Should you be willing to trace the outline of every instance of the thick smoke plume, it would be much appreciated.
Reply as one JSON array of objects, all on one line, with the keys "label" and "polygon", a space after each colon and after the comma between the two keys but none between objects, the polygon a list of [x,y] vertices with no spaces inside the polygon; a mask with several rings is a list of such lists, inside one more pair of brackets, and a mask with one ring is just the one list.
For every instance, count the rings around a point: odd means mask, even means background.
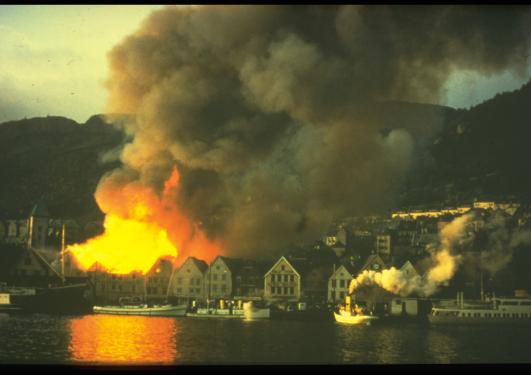
[{"label": "thick smoke plume", "polygon": [[403,296],[414,294],[421,296],[429,296],[433,294],[441,284],[451,279],[454,275],[461,260],[461,256],[457,253],[457,248],[461,247],[466,243],[470,243],[473,238],[467,230],[467,226],[473,215],[464,215],[455,219],[444,227],[439,233],[440,241],[439,247],[433,251],[431,257],[432,265],[425,275],[421,275],[409,276],[401,270],[394,267],[380,271],[365,270],[350,282],[349,293],[351,294],[357,289],[363,286],[369,286],[376,285],[392,293]]},{"label": "thick smoke plume", "polygon": [[459,69],[471,69],[487,75],[507,70],[525,72],[529,47],[531,22],[529,8],[453,6],[201,6],[196,7],[168,7],[152,14],[136,33],[127,38],[110,52],[109,104],[107,113],[125,113],[135,115],[124,127],[133,139],[119,155],[125,166],[104,178],[96,196],[106,196],[106,186],[140,184],[160,191],[175,165],[181,174],[180,194],[174,203],[211,238],[221,242],[230,255],[251,256],[264,251],[277,251],[285,245],[312,240],[322,232],[332,220],[347,215],[362,214],[388,208],[393,201],[396,188],[413,161],[415,145],[436,132],[438,123],[420,127],[399,122],[384,131],[375,114],[386,100],[437,102],[449,73]]}]

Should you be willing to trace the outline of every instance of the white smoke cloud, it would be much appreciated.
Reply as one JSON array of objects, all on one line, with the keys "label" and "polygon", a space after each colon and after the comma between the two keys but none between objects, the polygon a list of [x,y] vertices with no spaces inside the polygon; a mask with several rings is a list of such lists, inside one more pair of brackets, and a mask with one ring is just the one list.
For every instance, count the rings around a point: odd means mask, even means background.
[{"label": "white smoke cloud", "polygon": [[365,286],[377,285],[386,290],[392,293],[404,296],[415,294],[422,296],[428,296],[433,294],[441,284],[451,279],[455,275],[462,256],[455,254],[455,248],[466,243],[470,242],[472,238],[466,230],[467,225],[473,216],[469,214],[458,217],[444,227],[439,233],[440,245],[433,253],[431,257],[433,265],[423,276],[408,276],[402,271],[393,267],[379,271],[365,270],[352,280],[348,290],[351,295],[358,288]]}]

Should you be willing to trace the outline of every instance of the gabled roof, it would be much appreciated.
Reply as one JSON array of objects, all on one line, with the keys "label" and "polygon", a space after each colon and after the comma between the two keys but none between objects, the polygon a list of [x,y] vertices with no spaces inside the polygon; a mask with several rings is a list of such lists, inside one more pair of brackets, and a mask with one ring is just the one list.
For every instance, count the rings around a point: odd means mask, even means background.
[{"label": "gabled roof", "polygon": [[366,269],[369,269],[372,264],[377,263],[381,265],[382,269],[387,268],[387,265],[380,256],[381,255],[375,254],[371,254],[367,259],[363,265],[358,271],[358,273],[359,273]]},{"label": "gabled roof", "polygon": [[244,262],[243,259],[235,258],[231,258],[223,256],[218,256],[212,261],[211,265],[219,259],[221,259],[226,265],[233,274],[238,272],[242,266]]},{"label": "gabled roof", "polygon": [[272,270],[283,260],[288,263],[293,270],[300,276],[302,276],[301,271],[303,267],[297,268],[297,267],[294,263],[302,263],[299,266],[303,263],[299,261],[293,261],[295,260],[289,261],[285,256],[281,256],[268,270],[265,274],[264,277],[271,273]]},{"label": "gabled roof", "polygon": [[330,276],[330,278],[337,274],[340,270],[341,269],[343,269],[348,273],[354,277],[356,277],[352,269],[353,268],[348,265],[344,264],[341,264],[341,263],[337,265],[335,271],[332,272]]},{"label": "gabled roof", "polygon": [[208,268],[208,264],[204,261],[194,257],[189,256],[191,257],[188,257],[187,261],[191,261],[200,271],[200,272],[205,273],[205,272]]}]

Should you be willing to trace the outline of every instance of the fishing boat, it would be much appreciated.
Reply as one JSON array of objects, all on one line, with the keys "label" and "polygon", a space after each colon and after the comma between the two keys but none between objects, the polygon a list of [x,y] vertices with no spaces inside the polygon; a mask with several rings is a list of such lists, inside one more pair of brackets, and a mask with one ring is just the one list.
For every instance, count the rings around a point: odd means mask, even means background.
[{"label": "fishing boat", "polygon": [[176,316],[186,316],[187,305],[158,305],[150,306],[146,304],[141,304],[139,305],[106,306],[93,306],[93,312],[97,314],[127,315],[161,316],[175,317]]},{"label": "fishing boat", "polygon": [[379,319],[377,316],[365,314],[362,308],[357,305],[351,308],[350,300],[350,296],[347,295],[345,305],[340,307],[338,312],[334,311],[334,315],[335,321],[342,324],[357,325],[362,324],[369,325],[373,322]]},{"label": "fishing boat", "polygon": [[269,319],[270,317],[270,308],[269,308],[254,306],[252,301],[248,302],[243,303],[243,310],[244,318],[247,319]]},{"label": "fishing boat", "polygon": [[433,307],[431,313],[428,317],[429,322],[433,325],[458,325],[462,324],[469,325],[531,325],[531,299],[527,298],[498,298],[494,297],[489,301],[471,301],[465,302],[462,293],[458,294],[456,303],[452,306],[439,306]]},{"label": "fishing boat", "polygon": [[186,314],[187,317],[198,318],[211,318],[232,319],[244,319],[244,310],[240,309],[227,309],[205,308],[199,308],[194,312],[190,312]]}]

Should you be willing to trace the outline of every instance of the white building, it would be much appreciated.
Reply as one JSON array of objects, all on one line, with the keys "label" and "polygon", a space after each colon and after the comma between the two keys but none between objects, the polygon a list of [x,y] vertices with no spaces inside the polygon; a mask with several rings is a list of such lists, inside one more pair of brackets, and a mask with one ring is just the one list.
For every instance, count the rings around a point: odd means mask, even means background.
[{"label": "white building", "polygon": [[205,272],[203,280],[205,288],[204,294],[208,300],[223,299],[231,298],[233,295],[233,288],[235,280],[235,275],[238,269],[242,265],[242,261],[239,259],[234,259],[221,256],[217,256],[212,262]]},{"label": "white building", "polygon": [[301,296],[301,275],[289,261],[283,256],[267,271],[264,277],[264,299],[270,301],[278,301],[295,302],[300,300]]},{"label": "white building", "polygon": [[180,299],[187,299],[198,300],[204,298],[204,277],[208,267],[207,263],[194,257],[188,257],[184,263],[175,271],[172,282],[172,287],[173,295]]},{"label": "white building", "polygon": [[351,281],[354,277],[351,271],[344,265],[340,265],[332,274],[328,280],[327,297],[328,303],[335,303],[343,301],[345,297],[348,293],[349,287]]}]

